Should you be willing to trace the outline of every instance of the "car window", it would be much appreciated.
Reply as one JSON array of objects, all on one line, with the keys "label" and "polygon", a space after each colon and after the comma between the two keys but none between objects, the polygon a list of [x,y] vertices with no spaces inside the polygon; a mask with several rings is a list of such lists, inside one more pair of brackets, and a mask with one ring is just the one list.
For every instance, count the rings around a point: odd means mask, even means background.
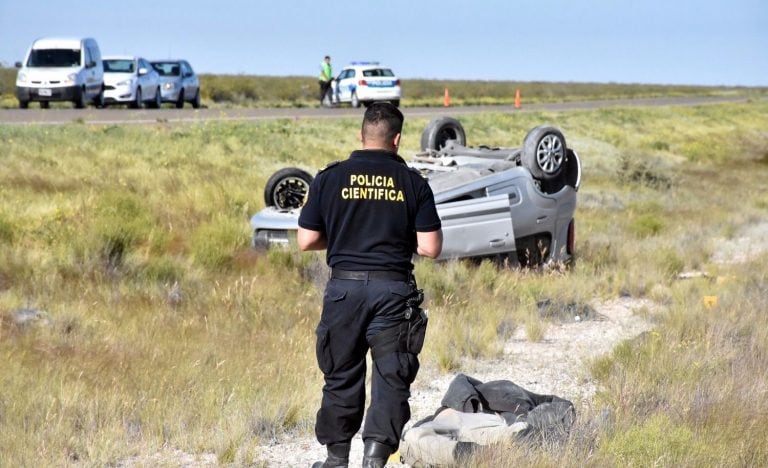
[{"label": "car window", "polygon": [[162,76],[179,76],[181,71],[180,63],[176,62],[153,62],[152,65],[155,70]]},{"label": "car window", "polygon": [[28,67],[68,67],[80,65],[80,49],[33,49],[30,54],[27,64]]},{"label": "car window", "polygon": [[368,77],[392,77],[394,76],[393,72],[389,69],[378,68],[376,69],[363,70],[363,76]]},{"label": "car window", "polygon": [[133,60],[115,59],[108,59],[103,61],[104,71],[108,73],[134,73],[134,64]]}]

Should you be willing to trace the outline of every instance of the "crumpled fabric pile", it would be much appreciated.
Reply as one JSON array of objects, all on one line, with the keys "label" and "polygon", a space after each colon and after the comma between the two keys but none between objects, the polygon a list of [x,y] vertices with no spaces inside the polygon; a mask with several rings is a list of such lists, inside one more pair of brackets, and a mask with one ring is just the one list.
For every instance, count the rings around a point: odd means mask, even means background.
[{"label": "crumpled fabric pile", "polygon": [[485,383],[463,374],[458,374],[451,383],[441,402],[441,406],[433,415],[418,422],[403,434],[400,447],[401,461],[414,467],[454,465],[464,457],[480,447],[514,439],[533,439],[538,435],[567,433],[575,419],[575,411],[572,402],[553,395],[540,395],[529,391],[507,380],[498,380]]}]

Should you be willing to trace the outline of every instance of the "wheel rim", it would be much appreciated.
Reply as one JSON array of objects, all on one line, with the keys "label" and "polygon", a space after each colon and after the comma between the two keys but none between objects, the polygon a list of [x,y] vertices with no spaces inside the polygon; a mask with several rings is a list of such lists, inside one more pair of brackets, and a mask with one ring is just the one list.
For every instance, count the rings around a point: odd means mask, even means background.
[{"label": "wheel rim", "polygon": [[547,135],[541,139],[537,148],[536,155],[537,163],[541,170],[548,174],[553,174],[559,170],[565,157],[565,149],[561,139],[554,135]]},{"label": "wheel rim", "polygon": [[278,184],[273,193],[273,199],[276,206],[281,209],[294,209],[303,206],[305,196],[309,188],[309,184],[304,180],[298,177],[287,177]]}]

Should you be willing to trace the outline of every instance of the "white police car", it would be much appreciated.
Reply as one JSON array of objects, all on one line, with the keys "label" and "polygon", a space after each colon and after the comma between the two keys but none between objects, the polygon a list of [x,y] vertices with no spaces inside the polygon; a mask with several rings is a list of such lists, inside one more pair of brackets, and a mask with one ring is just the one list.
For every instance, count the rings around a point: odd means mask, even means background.
[{"label": "white police car", "polygon": [[389,68],[381,66],[378,62],[369,62],[353,62],[344,67],[332,85],[334,102],[339,103],[349,102],[351,106],[357,108],[362,104],[367,106],[376,101],[389,101],[396,106],[400,106],[401,92],[400,81]]}]

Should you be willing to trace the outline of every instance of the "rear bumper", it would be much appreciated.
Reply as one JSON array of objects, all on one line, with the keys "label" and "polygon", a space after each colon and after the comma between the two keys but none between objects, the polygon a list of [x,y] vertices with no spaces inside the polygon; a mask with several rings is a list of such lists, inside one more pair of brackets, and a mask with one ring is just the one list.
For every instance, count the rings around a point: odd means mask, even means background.
[{"label": "rear bumper", "polygon": [[[37,87],[24,87],[16,86],[16,96],[18,100],[27,102],[32,101],[72,101],[79,96],[80,90],[78,86],[52,87],[47,88]],[[50,96],[40,94],[41,90],[50,90]]]}]

